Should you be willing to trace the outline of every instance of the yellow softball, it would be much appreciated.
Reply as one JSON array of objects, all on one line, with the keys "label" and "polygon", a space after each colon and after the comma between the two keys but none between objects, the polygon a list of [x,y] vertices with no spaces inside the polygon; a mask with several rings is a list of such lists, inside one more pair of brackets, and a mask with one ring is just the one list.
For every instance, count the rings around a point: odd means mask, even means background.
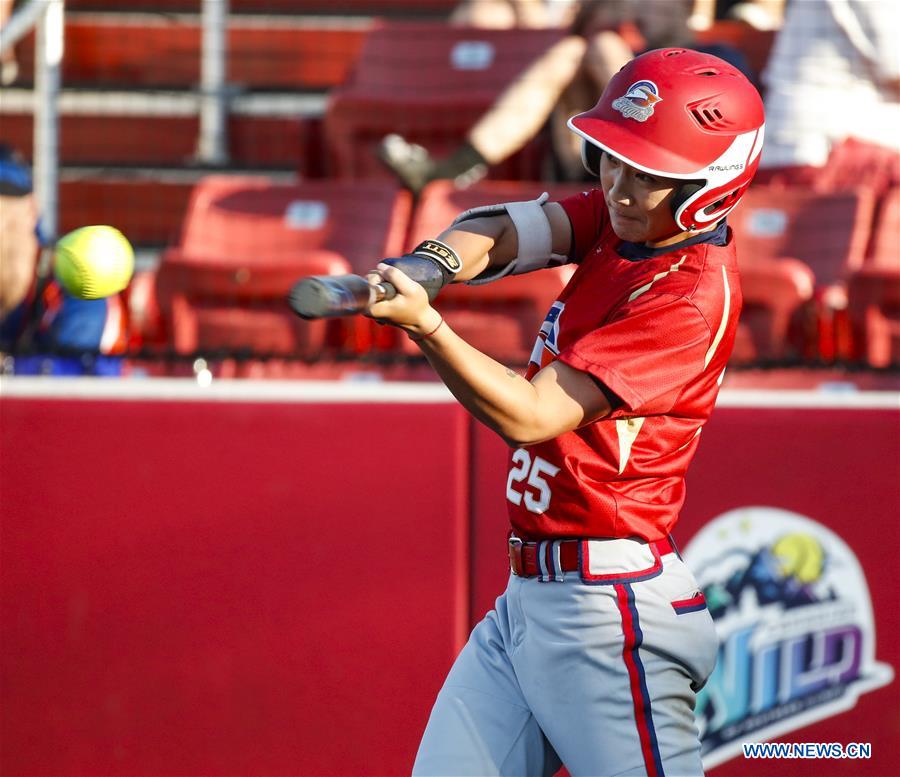
[{"label": "yellow softball", "polygon": [[66,291],[73,296],[82,299],[96,299],[110,296],[121,291],[128,285],[134,271],[134,251],[127,238],[118,230],[110,226],[96,225],[79,228],[62,237],[56,244],[54,265],[56,278]]}]

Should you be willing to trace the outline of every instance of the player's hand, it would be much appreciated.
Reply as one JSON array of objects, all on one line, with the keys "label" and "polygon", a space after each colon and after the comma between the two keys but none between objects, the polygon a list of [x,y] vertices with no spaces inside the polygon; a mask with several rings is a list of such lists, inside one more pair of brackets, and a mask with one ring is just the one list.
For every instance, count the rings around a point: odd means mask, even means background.
[{"label": "player's hand", "polygon": [[420,336],[432,330],[440,321],[440,315],[430,304],[426,290],[400,270],[385,263],[381,263],[366,276],[369,283],[376,284],[386,280],[394,286],[397,293],[394,298],[374,303],[366,309],[365,314],[377,320],[398,326],[414,336]]}]

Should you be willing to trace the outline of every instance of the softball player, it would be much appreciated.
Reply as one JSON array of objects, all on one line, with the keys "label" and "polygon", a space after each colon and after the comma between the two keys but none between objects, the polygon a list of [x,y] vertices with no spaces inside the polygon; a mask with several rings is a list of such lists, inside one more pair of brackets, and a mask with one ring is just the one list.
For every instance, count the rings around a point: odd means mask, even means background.
[{"label": "softball player", "polygon": [[508,545],[512,575],[495,608],[474,629],[437,698],[415,762],[416,775],[551,775],[563,762],[572,775],[695,775],[703,773],[693,712],[695,694],[712,671],[718,646],[703,597],[669,536],[685,497],[684,475],[712,409],[734,339],[741,301],[734,242],[724,219],[747,189],[758,165],[765,117],[758,92],[739,71],[718,58],[685,49],[660,49],[634,59],[613,78],[595,108],[571,119],[568,126],[582,138],[584,165],[599,178],[600,187],[561,202],[510,203],[467,211],[435,240],[425,242],[412,253],[440,268],[443,279],[481,283],[566,262],[579,264],[571,280],[545,317],[525,378],[487,357],[457,336],[430,305],[424,290],[386,260],[369,277],[396,285],[397,297],[371,305],[369,315],[405,328],[461,403],[512,448],[506,490],[512,530]]}]

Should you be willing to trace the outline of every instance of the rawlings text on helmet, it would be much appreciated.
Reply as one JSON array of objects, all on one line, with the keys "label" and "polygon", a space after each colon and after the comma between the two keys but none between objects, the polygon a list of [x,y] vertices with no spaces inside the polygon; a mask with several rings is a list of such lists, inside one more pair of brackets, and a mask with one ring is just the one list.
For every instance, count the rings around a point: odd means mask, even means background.
[{"label": "rawlings text on helmet", "polygon": [[658,88],[651,80],[641,80],[632,84],[623,96],[616,99],[612,102],[612,107],[626,117],[643,123],[653,114],[655,104],[661,101]]}]

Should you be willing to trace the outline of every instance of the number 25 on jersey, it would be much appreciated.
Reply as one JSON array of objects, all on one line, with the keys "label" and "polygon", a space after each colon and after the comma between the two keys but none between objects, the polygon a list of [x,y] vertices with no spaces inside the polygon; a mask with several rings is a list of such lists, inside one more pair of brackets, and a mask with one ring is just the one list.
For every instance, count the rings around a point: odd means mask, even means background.
[{"label": "number 25 on jersey", "polygon": [[[549,506],[551,497],[551,488],[544,476],[552,478],[559,472],[560,468],[537,456],[533,457],[526,449],[519,448],[515,450],[512,456],[512,464],[507,483],[507,499],[517,506],[522,504],[524,497],[524,504],[527,510],[533,513],[540,514],[544,513]],[[527,485],[517,491],[517,486],[527,480]]]}]

